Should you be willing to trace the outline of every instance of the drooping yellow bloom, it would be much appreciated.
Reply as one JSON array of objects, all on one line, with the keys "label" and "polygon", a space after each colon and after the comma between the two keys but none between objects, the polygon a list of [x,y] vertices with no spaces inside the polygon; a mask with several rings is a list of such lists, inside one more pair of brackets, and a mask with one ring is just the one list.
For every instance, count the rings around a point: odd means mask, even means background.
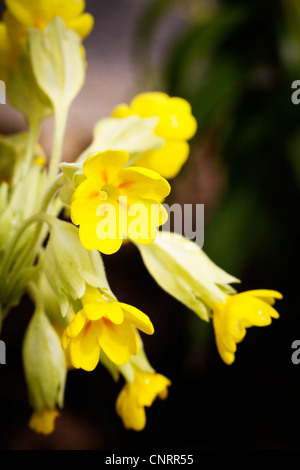
[{"label": "drooping yellow bloom", "polygon": [[169,97],[167,94],[159,92],[141,93],[132,101],[130,105],[122,104],[113,111],[113,117],[118,118],[124,118],[133,115],[137,115],[143,118],[158,117],[159,122],[155,130],[156,135],[165,139],[165,145],[159,149],[146,152],[141,158],[136,161],[136,165],[154,170],[158,172],[166,178],[173,178],[178,174],[189,155],[190,149],[188,142],[195,134],[197,129],[197,124],[196,120],[192,114],[190,104],[184,99],[177,97]]},{"label": "drooping yellow bloom", "polygon": [[144,429],[146,424],[146,416],[145,407],[150,407],[156,398],[166,399],[168,395],[168,388],[171,384],[170,380],[161,374],[145,372],[135,368],[135,374],[134,381],[131,383],[127,382],[124,386],[119,395],[116,402],[116,412],[121,418],[125,427],[136,431],[140,431]]},{"label": "drooping yellow bloom", "polygon": [[71,206],[71,218],[74,224],[79,226],[79,235],[83,246],[89,250],[96,249],[105,254],[111,254],[117,252],[120,248],[125,237],[140,243],[151,243],[157,237],[157,227],[165,223],[168,217],[167,212],[160,202],[170,193],[170,184],[156,172],[144,168],[132,167],[124,168],[130,156],[124,150],[107,150],[88,157],[83,166],[83,171],[86,178],[77,188],[73,196]]},{"label": "drooping yellow bloom", "polygon": [[86,293],[82,299],[83,308],[75,315],[63,334],[62,341],[62,346],[64,350],[68,350],[71,363],[77,369],[81,368],[87,371],[91,371],[95,369],[98,364],[101,350],[105,353],[108,358],[114,363],[118,365],[124,365],[129,361],[132,355],[137,355],[139,351],[139,338],[136,328],[147,334],[154,334],[154,329],[149,317],[136,308],[126,304],[118,302],[106,302],[98,290],[88,286]]},{"label": "drooping yellow bloom", "polygon": [[218,351],[224,362],[229,365],[235,361],[236,344],[241,342],[244,338],[246,333],[246,328],[253,326],[266,326],[271,324],[272,318],[276,319],[279,318],[279,313],[271,306],[275,303],[275,299],[281,299],[282,295],[279,292],[271,290],[254,290],[245,292],[238,294],[228,295],[224,303],[213,303],[213,323]]},{"label": "drooping yellow bloom", "polygon": [[94,21],[92,15],[84,13],[85,5],[85,0],[5,0],[7,9],[4,13],[3,18],[9,30],[12,42],[19,45],[23,45],[26,41],[28,28],[36,28],[42,30],[56,17],[60,17],[65,21],[67,28],[75,30],[83,40],[91,31]]},{"label": "drooping yellow bloom", "polygon": [[55,426],[55,422],[56,418],[60,416],[60,413],[56,410],[49,410],[45,409],[40,412],[34,412],[29,422],[29,428],[39,434],[49,435],[54,432]]}]

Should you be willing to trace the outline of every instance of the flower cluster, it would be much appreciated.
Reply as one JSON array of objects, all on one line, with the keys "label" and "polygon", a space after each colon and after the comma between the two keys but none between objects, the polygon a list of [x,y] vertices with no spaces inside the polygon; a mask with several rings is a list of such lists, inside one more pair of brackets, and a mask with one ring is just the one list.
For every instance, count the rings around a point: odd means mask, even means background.
[{"label": "flower cluster", "polygon": [[[120,104],[110,115],[96,123],[93,140],[88,148],[71,163],[62,163],[64,135],[70,106],[83,85],[86,71],[86,61],[82,42],[93,27],[93,17],[85,11],[84,0],[6,0],[6,9],[0,27],[0,78],[5,80],[11,105],[23,113],[28,129],[20,134],[0,136],[0,325],[28,293],[35,307],[25,335],[23,345],[23,363],[29,398],[33,411],[28,426],[37,432],[47,434],[54,431],[56,419],[63,408],[65,384],[70,370],[82,369],[91,373],[99,364],[108,369],[117,381],[122,376],[125,383],[116,401],[116,411],[127,429],[142,430],[146,424],[146,407],[150,407],[156,398],[166,399],[172,381],[153,369],[144,350],[142,334],[153,335],[154,327],[149,316],[136,307],[124,303],[116,297],[107,280],[102,254],[112,255],[120,250],[124,242],[128,240],[137,247],[148,271],[163,289],[205,321],[212,320],[218,352],[225,363],[230,364],[235,360],[236,344],[243,340],[247,327],[268,325],[279,316],[272,304],[282,295],[275,291],[261,290],[239,293],[231,286],[238,280],[214,264],[197,245],[181,236],[158,230],[169,220],[163,203],[171,191],[169,180],[176,176],[188,159],[190,148],[189,142],[196,134],[197,124],[188,101],[159,92],[142,93],[128,105]],[[47,167],[43,150],[38,143],[42,121],[50,115],[54,118],[53,150]]]}]

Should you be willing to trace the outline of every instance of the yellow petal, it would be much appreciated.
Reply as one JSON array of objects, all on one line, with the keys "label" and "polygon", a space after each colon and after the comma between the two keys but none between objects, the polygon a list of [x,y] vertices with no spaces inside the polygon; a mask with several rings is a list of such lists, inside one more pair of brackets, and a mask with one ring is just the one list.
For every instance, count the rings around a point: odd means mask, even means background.
[{"label": "yellow petal", "polygon": [[113,323],[119,325],[124,322],[124,314],[120,303],[116,302],[107,302],[105,306],[106,308],[106,312],[105,317]]},{"label": "yellow petal", "polygon": [[137,355],[139,348],[139,340],[137,332],[131,324],[126,320],[120,325],[116,325],[108,320],[101,320],[101,329],[99,337],[99,343],[104,352],[111,361],[118,365],[123,365],[127,363],[132,355]]},{"label": "yellow petal", "polygon": [[240,342],[244,337],[246,332],[245,328],[239,331],[239,337],[235,328],[234,322],[232,327],[230,322],[231,320],[221,315],[219,311],[215,311],[213,317],[213,323],[215,334],[217,348],[220,355],[222,359],[225,363],[229,365],[233,363],[235,359],[236,346],[236,342]]},{"label": "yellow petal", "polygon": [[47,0],[40,0],[36,3],[40,3],[42,8],[49,11],[49,15],[59,16],[65,20],[65,21],[69,21],[80,16],[83,12],[85,8],[85,0],[51,0],[51,3]]},{"label": "yellow petal", "polygon": [[83,165],[83,170],[86,177],[92,180],[98,185],[103,182],[103,184],[113,184],[115,180],[117,174],[126,164],[129,158],[128,153],[123,150],[108,150],[106,151],[97,153],[88,157]]},{"label": "yellow petal", "polygon": [[180,171],[182,167],[187,160],[190,152],[190,148],[188,143],[184,141],[167,141],[163,147],[159,149],[155,150],[151,150],[147,152],[140,158],[135,162],[136,165],[151,169],[161,174],[165,178],[170,179],[175,177]]},{"label": "yellow petal", "polygon": [[28,0],[6,0],[6,5],[9,12],[17,20],[21,23],[28,26],[35,26],[31,23],[33,23],[33,11],[30,7],[30,3],[32,5],[33,2]]},{"label": "yellow petal", "polygon": [[195,134],[197,130],[197,121],[191,113],[191,106],[187,101],[181,98],[174,97],[169,99],[168,103],[163,111],[160,115],[160,120],[156,130],[156,134],[168,140],[190,140]]},{"label": "yellow petal", "polygon": [[95,249],[96,249],[101,253],[105,254],[106,255],[110,255],[114,254],[118,252],[122,245],[123,240],[121,239],[111,239],[107,238],[109,239],[103,240],[98,239],[98,241]]},{"label": "yellow petal", "polygon": [[55,426],[55,422],[56,418],[60,416],[60,413],[56,410],[48,410],[46,409],[40,412],[34,412],[29,422],[29,428],[39,434],[49,435],[54,432]]},{"label": "yellow petal", "polygon": [[136,328],[145,333],[151,335],[154,333],[154,329],[153,325],[148,316],[138,309],[130,305],[123,303],[119,303],[119,305],[122,309],[124,313],[126,319],[136,327]]},{"label": "yellow petal", "polygon": [[270,304],[274,298],[281,298],[281,294],[276,291],[260,290],[256,290],[233,295],[229,295],[224,303],[219,303],[215,305],[213,316],[213,322],[215,333],[217,347],[220,355],[226,364],[231,364],[235,361],[236,344],[240,342],[244,339],[246,332],[246,328],[254,326],[267,326],[271,324],[273,318],[278,318],[279,314]]},{"label": "yellow petal", "polygon": [[108,255],[116,253],[122,245],[122,239],[120,238],[106,237],[108,238],[99,238],[97,234],[101,235],[98,229],[98,226],[101,221],[101,217],[93,217],[95,218],[86,219],[82,222],[79,228],[79,236],[82,244],[86,249],[91,250],[97,250],[104,254]]},{"label": "yellow petal", "polygon": [[80,240],[83,246],[88,250],[94,250],[99,248],[97,248],[98,246],[99,240],[97,236],[97,227],[99,220],[99,218],[95,217],[93,218],[85,219],[80,225],[79,230],[79,234]]},{"label": "yellow petal", "polygon": [[124,104],[122,103],[115,108],[112,113],[112,117],[117,118],[123,118],[128,117],[132,115],[132,112],[130,108],[127,104]]},{"label": "yellow petal", "polygon": [[87,321],[85,313],[83,310],[82,310],[77,313],[77,314],[73,316],[72,320],[66,329],[65,332],[66,335],[71,338],[74,338],[80,334],[80,333],[83,329]]},{"label": "yellow petal", "polygon": [[272,305],[275,303],[275,299],[282,300],[283,296],[280,292],[272,290],[262,289],[258,290],[254,290],[243,292],[239,294],[241,296],[248,295],[260,298],[262,300]]},{"label": "yellow petal", "polygon": [[116,404],[116,412],[121,418],[125,427],[128,429],[132,429],[140,432],[146,426],[146,415],[144,407],[150,407],[155,399],[158,397],[162,399],[166,398],[168,394],[168,388],[171,384],[170,380],[160,374],[152,373],[146,373],[136,368],[134,382],[125,384],[118,397]]},{"label": "yellow petal", "polygon": [[250,325],[257,326],[266,326],[270,324],[273,318],[279,318],[278,312],[266,302],[258,298],[250,296],[242,296],[236,295],[228,300],[228,315],[233,318],[237,318],[241,321],[245,323],[246,326]]},{"label": "yellow petal", "polygon": [[90,322],[85,328],[81,334],[72,340],[69,347],[70,359],[74,367],[78,369],[80,368],[87,371],[91,371],[95,369],[99,361],[100,353],[100,348],[98,338],[100,331],[100,322]]},{"label": "yellow petal", "polygon": [[[136,114],[143,118],[147,118],[157,116],[159,117],[159,123],[156,129],[156,134],[167,139],[176,140],[188,140],[193,137],[197,129],[197,123],[191,112],[191,106],[186,100],[176,97],[169,97],[167,94],[159,92],[151,92],[149,93],[143,93],[134,98],[134,99],[131,103],[131,114]],[[124,105],[120,108],[115,110],[113,114],[116,117],[120,117],[120,115],[124,114]]]},{"label": "yellow petal", "polygon": [[131,429],[137,431],[141,431],[145,428],[146,422],[146,415],[144,407],[138,407],[135,398],[130,392],[129,386],[130,385],[126,384],[121,391],[117,399],[116,404],[116,411],[122,420],[123,424],[126,429]]},{"label": "yellow petal", "polygon": [[128,197],[132,197],[137,196],[141,198],[159,200],[159,201],[165,198],[170,194],[171,188],[168,182],[158,173],[149,169],[138,167],[130,168],[126,168],[120,171],[118,175],[118,188],[122,190]]},{"label": "yellow petal", "polygon": [[165,208],[162,204],[159,204],[155,201],[140,199],[140,200],[136,198],[129,202],[128,214],[127,218],[128,222],[127,229],[127,235],[129,239],[138,243],[150,244],[157,238],[158,233],[157,228],[165,223],[168,219],[168,214]]},{"label": "yellow petal", "polygon": [[84,39],[89,35],[93,28],[94,24],[94,19],[92,15],[88,13],[86,13],[71,21],[67,22],[67,27],[74,30],[81,38],[82,39]]},{"label": "yellow petal", "polygon": [[158,397],[165,399],[168,394],[168,388],[171,384],[171,381],[163,375],[155,373],[137,373],[136,383],[134,385],[137,403],[140,406],[145,406],[149,407],[153,404],[154,400]]},{"label": "yellow petal", "polygon": [[132,111],[142,116],[140,117],[147,117],[157,115],[162,106],[166,105],[168,103],[169,97],[166,93],[162,92],[146,92],[138,94],[132,101],[131,104]]},{"label": "yellow petal", "polygon": [[29,27],[40,27],[44,26],[54,19],[57,15],[67,22],[79,16],[83,12],[85,5],[84,0],[50,0],[52,1],[44,0],[35,1],[31,0],[6,0],[7,7],[11,14],[21,23]]},{"label": "yellow petal", "polygon": [[85,304],[84,308],[87,318],[92,321],[95,321],[105,317],[115,324],[121,324],[124,320],[124,315],[122,310],[118,302],[99,302],[97,303]]},{"label": "yellow petal", "polygon": [[71,207],[71,217],[72,221],[75,225],[79,225],[81,222],[87,218],[91,218],[96,217],[98,207],[101,204],[101,200],[99,198],[99,194],[102,188],[98,186],[93,182],[87,179],[80,184],[75,191],[72,198]]},{"label": "yellow petal", "polygon": [[105,311],[104,306],[102,303],[98,302],[96,303],[87,303],[85,304],[83,309],[85,313],[87,320],[94,321],[100,320],[104,315],[105,317]]}]

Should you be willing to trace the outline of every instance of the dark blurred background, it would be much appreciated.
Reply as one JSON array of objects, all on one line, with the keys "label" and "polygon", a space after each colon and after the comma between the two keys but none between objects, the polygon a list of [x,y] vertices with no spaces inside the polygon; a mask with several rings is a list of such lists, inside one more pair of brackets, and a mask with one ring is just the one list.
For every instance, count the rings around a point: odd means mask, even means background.
[{"label": "dark blurred background", "polygon": [[[238,347],[236,362],[231,366],[224,365],[217,353],[212,326],[201,321],[191,312],[160,290],[145,270],[134,246],[126,246],[117,255],[105,258],[109,280],[119,299],[133,304],[149,314],[156,328],[154,337],[144,337],[147,354],[153,366],[172,380],[169,397],[166,402],[157,401],[147,413],[148,421],[145,432],[125,431],[114,410],[115,400],[122,384],[114,383],[106,370],[100,367],[93,373],[71,372],[68,378],[64,410],[53,435],[46,438],[37,436],[26,428],[30,413],[21,362],[21,342],[31,311],[27,300],[11,314],[4,326],[2,337],[7,344],[7,366],[1,366],[0,407],[0,445],[2,449],[102,449],[106,450],[299,449],[300,391],[300,367],[291,363],[291,343],[300,337],[300,325],[298,307],[298,269],[300,153],[300,108],[292,103],[292,81],[300,79],[300,6],[298,0],[236,0],[117,0],[113,2],[87,0],[87,10],[95,15],[95,29],[85,43],[89,65],[86,84],[73,106],[66,137],[65,160],[75,159],[90,141],[94,124],[120,102],[129,100],[140,91],[160,90],[189,99],[199,124],[198,135],[193,139],[191,156],[180,175],[173,180],[170,202],[205,204],[205,251],[220,266],[243,281],[241,290],[260,288],[275,289],[283,293],[285,299],[277,304],[280,318],[267,328],[249,329],[244,341]],[[23,118],[7,106],[1,106],[0,133],[15,132],[24,128]],[[44,126],[41,142],[49,151],[52,123],[50,119]]]}]

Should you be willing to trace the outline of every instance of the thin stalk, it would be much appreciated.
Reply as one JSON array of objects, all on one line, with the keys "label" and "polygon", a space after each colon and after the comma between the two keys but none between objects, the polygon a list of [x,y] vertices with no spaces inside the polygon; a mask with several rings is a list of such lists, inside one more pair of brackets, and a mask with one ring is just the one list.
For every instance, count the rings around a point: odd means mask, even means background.
[{"label": "thin stalk", "polygon": [[58,173],[62,155],[64,139],[65,131],[66,129],[68,112],[64,109],[61,113],[60,109],[59,111],[55,111],[55,120],[54,139],[52,152],[50,162],[48,176],[50,184],[55,179]]},{"label": "thin stalk", "polygon": [[[25,231],[32,223],[41,221],[45,221],[46,215],[47,210],[53,198],[62,186],[64,178],[61,173],[54,181],[45,194],[41,204],[40,211],[39,213],[24,221],[24,222],[19,228],[14,236],[10,242],[9,246],[6,251],[6,255],[2,263],[1,270],[1,278],[3,274],[9,271],[10,265],[13,261],[16,249],[18,245],[20,239]],[[27,250],[25,250],[25,258],[27,255],[34,247],[38,240],[40,233],[41,229],[41,225],[40,223],[35,232],[31,242],[30,246],[27,246]],[[18,266],[20,263],[18,259]]]},{"label": "thin stalk", "polygon": [[41,222],[45,222],[49,224],[48,216],[45,214],[38,214],[31,217],[24,222],[19,228],[11,240],[8,248],[6,252],[6,256],[3,261],[1,267],[1,278],[8,273],[10,266],[13,261],[15,253],[15,250],[18,244],[20,239],[29,226],[35,223]]},{"label": "thin stalk", "polygon": [[[17,261],[10,271],[7,276],[7,283],[10,287],[9,293],[14,291],[14,286],[19,282],[19,278],[22,274],[22,268],[27,265],[31,266],[35,258],[37,250],[35,246],[38,240],[38,236],[28,250],[22,252]],[[35,221],[38,225],[40,231],[43,223],[47,223],[50,227],[53,220],[52,216],[45,214],[40,213],[39,215],[35,216]]]},{"label": "thin stalk", "polygon": [[27,143],[25,155],[23,161],[17,161],[16,169],[15,169],[13,177],[12,185],[13,189],[23,177],[27,174],[32,162],[34,154],[34,150],[39,137],[40,129],[40,125],[36,123],[32,123],[29,127]]},{"label": "thin stalk", "polygon": [[31,282],[28,283],[27,289],[30,296],[36,307],[36,312],[42,312],[44,308],[44,305],[42,297],[38,288],[35,283],[31,281]]},{"label": "thin stalk", "polygon": [[38,224],[34,233],[33,234],[30,245],[26,247],[20,256],[14,267],[9,275],[9,278],[13,279],[14,276],[17,276],[21,269],[25,265],[33,262],[39,247],[43,240],[39,240],[42,230],[43,222],[47,222],[50,227],[51,223],[52,216],[47,214],[46,213],[50,205],[52,200],[56,194],[62,186],[64,181],[64,175],[60,173],[56,178],[45,194],[40,207],[40,213],[35,216],[37,220]]}]

